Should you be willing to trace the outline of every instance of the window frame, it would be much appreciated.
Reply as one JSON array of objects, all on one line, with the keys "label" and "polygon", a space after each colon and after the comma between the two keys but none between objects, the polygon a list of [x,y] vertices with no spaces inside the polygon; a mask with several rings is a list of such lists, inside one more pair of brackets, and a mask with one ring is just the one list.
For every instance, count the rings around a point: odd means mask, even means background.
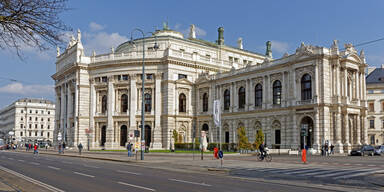
[{"label": "window frame", "polygon": [[312,98],[312,80],[311,75],[308,74],[304,74],[301,79],[301,100],[305,101],[306,100],[311,100]]},{"label": "window frame", "polygon": [[145,112],[151,112],[152,106],[152,95],[149,93],[145,93],[144,96],[144,104]]},{"label": "window frame", "polygon": [[184,113],[186,112],[186,99],[187,101],[186,96],[184,93],[180,93],[179,96],[179,112]]},{"label": "window frame", "polygon": [[263,87],[259,82],[255,87],[255,107],[260,107],[262,106],[263,98]]},{"label": "window frame", "polygon": [[203,112],[207,112],[208,110],[208,95],[209,94],[205,93],[203,95]]},{"label": "window frame", "polygon": [[240,109],[244,109],[246,104],[246,89],[242,86],[241,86],[238,91],[238,108]]},{"label": "window frame", "polygon": [[224,92],[224,110],[229,110],[230,108],[230,101],[231,103],[230,98],[231,100],[230,94],[230,90],[226,89]]}]

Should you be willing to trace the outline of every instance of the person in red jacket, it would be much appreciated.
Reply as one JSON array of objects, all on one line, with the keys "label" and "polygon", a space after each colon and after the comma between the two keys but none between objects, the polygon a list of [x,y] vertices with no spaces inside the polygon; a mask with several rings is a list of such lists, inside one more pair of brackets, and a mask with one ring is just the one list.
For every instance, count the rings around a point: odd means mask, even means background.
[{"label": "person in red jacket", "polygon": [[38,145],[36,143],[34,146],[34,154],[38,154]]}]

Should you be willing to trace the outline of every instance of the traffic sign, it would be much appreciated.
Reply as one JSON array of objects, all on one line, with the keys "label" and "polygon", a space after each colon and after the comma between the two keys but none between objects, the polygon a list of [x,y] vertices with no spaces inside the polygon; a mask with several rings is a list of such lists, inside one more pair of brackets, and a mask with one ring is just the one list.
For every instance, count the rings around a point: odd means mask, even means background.
[{"label": "traffic sign", "polygon": [[223,151],[220,150],[218,153],[219,158],[222,159],[223,157]]}]

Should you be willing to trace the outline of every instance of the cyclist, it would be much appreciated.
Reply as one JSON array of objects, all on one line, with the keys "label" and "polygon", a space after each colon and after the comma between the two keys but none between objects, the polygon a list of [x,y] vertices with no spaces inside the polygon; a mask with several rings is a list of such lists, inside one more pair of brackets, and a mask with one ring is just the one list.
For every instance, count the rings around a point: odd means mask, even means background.
[{"label": "cyclist", "polygon": [[265,146],[263,145],[265,145],[263,141],[261,145],[260,143],[259,149],[260,153],[262,159],[264,159],[264,158],[266,154],[264,153],[266,153],[265,148]]}]

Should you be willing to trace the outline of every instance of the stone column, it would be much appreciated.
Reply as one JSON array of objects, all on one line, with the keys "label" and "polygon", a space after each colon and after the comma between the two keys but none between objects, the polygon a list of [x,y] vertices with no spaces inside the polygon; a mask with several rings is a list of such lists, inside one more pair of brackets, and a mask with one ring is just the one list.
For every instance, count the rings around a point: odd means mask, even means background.
[{"label": "stone column", "polygon": [[[362,119],[364,119],[363,128],[364,128],[363,131],[363,136],[364,144],[367,145],[368,145],[369,141],[368,143],[368,129],[365,125],[366,120],[365,122],[366,117],[364,115]],[[367,123],[368,125],[370,124],[368,123]]]},{"label": "stone column", "polygon": [[249,79],[247,79],[245,80],[246,84],[245,91],[246,89],[245,96],[245,105],[244,110],[247,111],[249,110],[249,103],[250,105],[249,101],[250,95],[249,93],[250,89],[249,83]]},{"label": "stone column", "polygon": [[74,105],[70,104],[72,105],[73,116],[74,124],[74,138],[75,136],[74,145],[76,146],[81,142],[84,147],[84,140],[85,130],[80,130],[80,125],[77,123],[81,120],[79,118],[80,114],[78,114],[79,93],[79,89],[80,89],[77,84],[77,79],[73,84],[75,90],[74,97]]},{"label": "stone column", "polygon": [[268,88],[267,90],[268,84],[267,82],[268,80],[267,76],[264,76],[263,78],[264,82],[262,88],[263,92],[262,90],[262,108],[265,109],[267,108],[268,98],[267,99],[267,94]]},{"label": "stone column", "polygon": [[254,100],[255,102],[255,85],[254,85],[252,80],[249,80],[250,85],[249,86],[249,96],[247,100],[249,101],[247,102],[249,107],[248,110],[253,110],[255,105]]},{"label": "stone column", "polygon": [[[320,86],[319,77],[318,79],[319,74],[318,74],[319,72],[318,65],[315,65],[314,67],[315,71],[314,76],[314,95],[313,97],[314,103],[319,103],[319,97],[318,99],[319,91],[319,84]],[[323,100],[324,102],[324,98],[323,96]]]},{"label": "stone column", "polygon": [[356,144],[359,145],[361,145],[361,126],[360,117],[361,119],[360,115],[356,115],[356,120],[357,122],[356,126],[357,124],[357,135],[356,133],[357,137],[356,140],[357,140]]},{"label": "stone column", "polygon": [[336,75],[335,82],[336,80],[336,85],[335,89],[336,88],[337,101],[339,104],[340,100],[340,97],[342,93],[341,94],[342,87],[340,72],[340,67],[338,63],[337,63],[335,67],[336,69]]},{"label": "stone column", "polygon": [[137,96],[136,79],[136,74],[130,74],[130,94],[129,98],[130,98],[129,104],[130,108],[129,107],[130,112],[129,121],[129,126],[130,132],[131,132],[136,129],[136,118],[137,100]]},{"label": "stone column", "polygon": [[66,113],[65,93],[66,84],[64,82],[61,86],[61,111],[60,115],[61,125],[62,140],[63,143],[65,141],[66,133],[65,134],[66,128],[66,120],[65,115],[66,117],[65,111]]},{"label": "stone column", "polygon": [[[94,83],[94,79],[90,80],[90,114],[89,129],[91,132],[88,137],[89,137],[91,141],[92,135],[95,135],[96,132],[95,127],[94,117],[96,109],[96,97]],[[94,146],[94,144],[90,145],[93,146]]]},{"label": "stone column", "polygon": [[109,76],[108,79],[108,88],[107,107],[108,105],[107,112],[107,123],[106,140],[105,147],[109,149],[114,147],[113,139],[114,135],[114,125],[113,121],[114,103],[114,93],[113,76]]},{"label": "stone column", "polygon": [[[344,96],[347,97],[348,97],[348,86],[347,88],[348,84],[348,72],[346,66],[344,69]],[[348,101],[348,99],[345,100]]]},{"label": "stone column", "polygon": [[162,143],[161,120],[161,96],[162,98],[161,91],[161,78],[162,74],[161,73],[157,73],[155,76],[155,89],[154,93],[155,101],[155,120],[154,133],[153,137],[154,139],[152,147],[154,149],[161,149],[162,147]]},{"label": "stone column", "polygon": [[67,146],[73,146],[73,139],[74,141],[73,135],[74,137],[73,132],[74,132],[71,121],[70,122],[70,117],[72,117],[72,98],[71,89],[72,83],[70,80],[67,85],[66,98],[67,96],[66,109],[66,121],[67,127],[66,131],[68,135],[67,138]]},{"label": "stone column", "polygon": [[343,153],[343,145],[341,139],[342,137],[341,116],[340,112],[336,112],[335,118],[336,124],[335,129],[336,127],[336,139],[335,152],[339,153]]},{"label": "stone column", "polygon": [[[314,133],[314,140],[313,149],[317,151],[316,152],[320,149],[320,131],[319,114],[318,112],[314,114],[314,125],[313,129]],[[319,111],[318,109],[314,111]]]},{"label": "stone column", "polygon": [[292,70],[292,72],[293,80],[292,78],[293,90],[292,105],[293,106],[297,105],[296,104],[297,93],[296,86],[296,82],[297,84],[296,79],[296,71],[294,70]]},{"label": "stone column", "polygon": [[358,81],[359,83],[358,78],[358,72],[356,72],[358,71],[354,72],[355,80],[355,90],[354,88],[355,94],[354,95],[355,97],[353,98],[357,99],[358,97],[358,93],[360,89],[359,90]]},{"label": "stone column", "polygon": [[234,86],[235,88],[234,82],[231,83],[230,92],[230,112],[234,112],[235,110],[234,111],[235,106],[234,101],[235,94],[235,90]]},{"label": "stone column", "polygon": [[283,72],[282,75],[282,80],[281,84],[282,86],[281,95],[282,93],[281,98],[281,107],[285,107],[286,105],[287,94],[286,93],[287,88],[286,84],[287,86],[286,81],[285,72]]},{"label": "stone column", "polygon": [[297,124],[298,126],[297,117],[296,119],[296,115],[293,110],[292,113],[292,137],[293,143],[291,147],[293,149],[299,149],[300,147],[299,141],[300,135],[299,136],[300,129],[299,131]]},{"label": "stone column", "polygon": [[350,140],[350,130],[351,128],[349,124],[349,114],[347,113],[342,117],[344,118],[345,134],[344,132],[345,136],[345,140],[344,147],[345,145],[348,153],[349,153],[351,145]]}]

